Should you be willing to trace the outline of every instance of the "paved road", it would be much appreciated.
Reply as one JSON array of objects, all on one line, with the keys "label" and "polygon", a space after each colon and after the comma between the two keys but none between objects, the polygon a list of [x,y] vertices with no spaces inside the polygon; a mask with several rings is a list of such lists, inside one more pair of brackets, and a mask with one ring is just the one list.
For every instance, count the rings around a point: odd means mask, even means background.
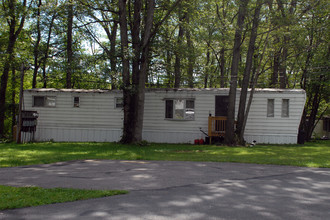
[{"label": "paved road", "polygon": [[123,189],[130,190],[129,194],[96,199],[12,210],[0,211],[0,219],[31,219],[35,220],[72,219],[109,219],[114,220],[121,219],[185,219],[189,220],[222,219],[295,219],[321,220],[330,219],[330,169],[302,168],[297,167],[264,165],[229,163],[195,162],[145,161],[125,161],[87,160],[50,164],[0,169],[0,184],[19,186],[33,185],[44,187],[67,187],[93,189]]}]

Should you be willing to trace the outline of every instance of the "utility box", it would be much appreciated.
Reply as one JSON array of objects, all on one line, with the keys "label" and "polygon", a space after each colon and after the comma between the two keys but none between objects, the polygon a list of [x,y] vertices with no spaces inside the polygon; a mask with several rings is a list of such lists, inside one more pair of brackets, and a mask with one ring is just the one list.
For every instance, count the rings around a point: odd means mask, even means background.
[{"label": "utility box", "polygon": [[22,127],[21,131],[24,132],[35,132],[36,130],[38,114],[37,111],[22,111]]},{"label": "utility box", "polygon": [[37,119],[39,116],[38,112],[36,111],[22,111],[21,114],[22,118],[21,131],[23,142],[28,141],[34,141],[34,136],[36,131],[37,123]]}]

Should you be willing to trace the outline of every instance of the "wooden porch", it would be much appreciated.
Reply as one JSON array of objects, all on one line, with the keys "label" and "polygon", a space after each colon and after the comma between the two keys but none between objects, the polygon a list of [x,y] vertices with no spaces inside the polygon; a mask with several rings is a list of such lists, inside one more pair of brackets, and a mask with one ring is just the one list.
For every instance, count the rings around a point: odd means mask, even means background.
[{"label": "wooden porch", "polygon": [[[209,116],[208,121],[208,133],[210,144],[212,143],[212,137],[225,137],[226,125],[227,117],[225,116]],[[235,123],[236,125],[236,120]]]}]

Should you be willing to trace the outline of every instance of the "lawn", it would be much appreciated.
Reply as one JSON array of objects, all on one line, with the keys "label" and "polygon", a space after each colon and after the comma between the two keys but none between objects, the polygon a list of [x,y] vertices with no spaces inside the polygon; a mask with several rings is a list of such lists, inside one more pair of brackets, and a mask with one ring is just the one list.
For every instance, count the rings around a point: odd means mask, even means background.
[{"label": "lawn", "polygon": [[94,159],[133,160],[161,160],[184,161],[201,161],[224,162],[254,163],[259,164],[266,164],[287,165],[309,167],[325,167],[330,168],[330,141],[318,141],[306,143],[305,145],[257,145],[253,147],[232,147],[209,145],[165,144],[147,144],[146,146],[126,145],[115,143],[31,143],[18,145],[13,143],[4,143],[0,144],[0,167],[10,167],[37,164],[41,164],[75,160]]},{"label": "lawn", "polygon": [[68,202],[86,199],[97,198],[116,195],[123,194],[127,193],[127,191],[117,190],[88,190],[76,189],[60,188],[46,189],[38,187],[18,187],[4,186],[0,185],[0,193],[1,197],[0,202],[0,210],[35,206],[56,203]]},{"label": "lawn", "polygon": [[[147,144],[146,146],[128,145],[123,145],[115,143],[34,143],[23,144],[5,143],[0,144],[0,167],[11,167],[37,164],[41,164],[75,160],[96,159],[129,160],[151,160],[196,161],[229,162],[267,164],[286,165],[310,167],[325,167],[330,168],[330,141],[318,141],[316,142],[310,142],[303,145],[257,145],[253,147],[233,147],[209,145],[157,144]],[[110,191],[86,190],[55,188],[57,189],[45,189],[37,187],[12,187],[0,185],[0,210],[71,201],[128,193],[125,191]]]}]

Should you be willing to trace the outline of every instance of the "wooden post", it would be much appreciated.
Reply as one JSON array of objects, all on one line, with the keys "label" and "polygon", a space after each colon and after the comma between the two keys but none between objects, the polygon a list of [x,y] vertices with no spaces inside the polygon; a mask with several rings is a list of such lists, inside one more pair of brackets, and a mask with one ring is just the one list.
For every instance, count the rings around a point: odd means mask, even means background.
[{"label": "wooden post", "polygon": [[23,94],[23,89],[24,77],[24,73],[25,67],[23,63],[21,66],[21,78],[20,87],[19,104],[19,111],[18,120],[17,133],[17,137],[16,139],[17,143],[21,143],[21,138],[22,122],[22,110]]},{"label": "wooden post", "polygon": [[211,146],[212,142],[212,116],[210,115],[208,119],[208,129],[209,143]]}]

